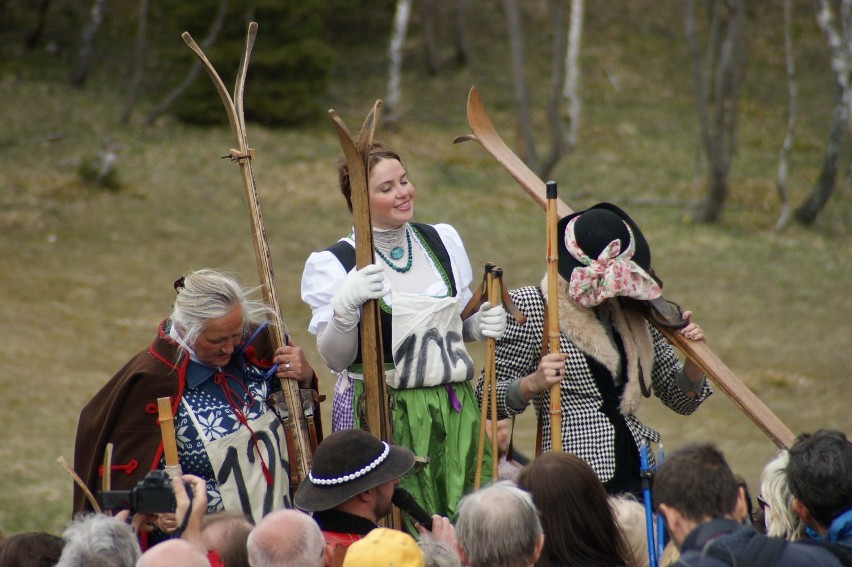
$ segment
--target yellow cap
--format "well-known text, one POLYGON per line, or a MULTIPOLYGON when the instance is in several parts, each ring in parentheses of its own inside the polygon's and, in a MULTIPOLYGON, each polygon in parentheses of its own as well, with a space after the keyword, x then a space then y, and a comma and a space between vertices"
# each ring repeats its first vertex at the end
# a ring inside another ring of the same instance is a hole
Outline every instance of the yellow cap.
POLYGON ((424 567, 424 560, 423 555, 415 539, 407 533, 400 531, 384 528, 376 528, 367 534, 364 538, 353 543, 347 550, 342 567, 424 567))

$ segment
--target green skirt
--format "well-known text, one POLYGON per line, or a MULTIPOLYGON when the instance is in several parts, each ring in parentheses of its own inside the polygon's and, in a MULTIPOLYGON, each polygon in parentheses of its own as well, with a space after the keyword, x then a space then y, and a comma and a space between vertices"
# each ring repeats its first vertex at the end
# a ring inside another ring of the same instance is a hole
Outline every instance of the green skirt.
MULTIPOLYGON (((428 513, 445 516, 454 521, 459 499, 473 488, 477 461, 480 411, 469 380, 451 385, 461 405, 461 411, 454 411, 445 386, 394 390, 392 395, 394 404, 392 412, 393 442, 410 449, 416 456, 428 458, 428 462, 422 469, 416 464, 412 472, 400 479, 400 483, 428 513)), ((491 446, 486 437, 480 486, 484 486, 491 481, 491 446)), ((363 381, 355 380, 354 400, 358 400, 363 392, 363 381)), ((359 428, 357 414, 354 421, 359 428)))

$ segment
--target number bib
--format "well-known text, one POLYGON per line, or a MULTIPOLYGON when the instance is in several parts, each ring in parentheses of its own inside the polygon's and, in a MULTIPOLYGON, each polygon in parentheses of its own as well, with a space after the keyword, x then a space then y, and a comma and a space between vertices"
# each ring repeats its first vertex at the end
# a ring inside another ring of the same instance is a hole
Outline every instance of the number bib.
POLYGON ((458 299, 454 297, 439 298, 401 293, 393 293, 392 331, 393 341, 392 349, 395 371, 387 376, 389 386, 400 389, 426 387, 469 380, 474 376, 474 364, 464 344, 458 299))
MULTIPOLYGON (((281 450, 285 445, 283 425, 272 410, 267 410, 259 419, 248 422, 257 440, 256 446, 248 429, 242 426, 235 432, 210 442, 202 436, 207 454, 214 471, 221 495, 223 505, 226 510, 240 511, 254 524, 271 511, 284 507, 291 507, 289 488, 289 465, 286 452, 281 450), (271 485, 266 481, 256 447, 260 449, 273 481, 271 485)), ((202 428, 188 404, 184 404, 188 414, 198 429, 202 428)))

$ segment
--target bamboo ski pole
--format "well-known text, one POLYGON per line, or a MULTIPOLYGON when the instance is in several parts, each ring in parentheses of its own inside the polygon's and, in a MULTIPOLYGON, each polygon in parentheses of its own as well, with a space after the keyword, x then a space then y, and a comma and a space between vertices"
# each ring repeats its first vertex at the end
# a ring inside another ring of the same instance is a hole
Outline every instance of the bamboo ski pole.
POLYGON ((158 419, 161 431, 165 464, 165 472, 171 477, 181 476, 182 472, 177 452, 173 413, 170 397, 161 397, 157 399, 158 413, 158 419))
MULTIPOLYGON (((497 408, 496 377, 496 339, 489 337, 487 340, 487 361, 490 366, 490 406, 491 428, 491 442, 492 482, 496 481, 498 474, 499 459, 497 433, 498 429, 497 408)), ((503 272, 502 268, 496 267, 491 270, 488 291, 488 301, 491 303, 492 307, 498 305, 502 296, 502 276, 503 272)))
MULTIPOLYGON (((187 31, 182 34, 183 39, 201 61, 225 108, 237 148, 228 150, 228 157, 239 165, 246 198, 258 272, 264 299, 271 309, 282 317, 268 243, 263 224, 252 167, 255 150, 248 147, 245 129, 243 98, 247 68, 257 31, 257 23, 250 22, 245 46, 239 66, 232 98, 212 64, 187 31)), ((289 459, 291 491, 295 491, 300 483, 309 473, 312 460, 312 445, 309 432, 316 429, 314 422, 313 403, 307 408, 303 406, 299 383, 295 380, 281 379, 281 385, 287 412, 282 412, 289 459)), ((286 331, 283 324, 269 326, 270 347, 274 350, 287 344, 286 331)))
MULTIPOLYGON (((557 211, 557 183, 549 180, 546 185, 547 205, 546 209, 547 227, 547 306, 548 327, 546 331, 548 336, 549 353, 560 353, 560 334, 558 304, 558 262, 557 229, 558 220, 557 211)), ((562 452, 562 423, 561 382, 557 382, 550 388, 549 397, 550 430, 551 452, 562 452)))
MULTIPOLYGON (((490 417, 491 424, 492 468, 492 480, 496 478, 497 459, 496 444, 496 399, 495 376, 495 365, 496 341, 489 337, 486 342, 486 354, 481 395, 479 433, 477 449, 477 456, 474 483, 474 489, 480 488, 483 465, 487 423, 490 417)), ((494 300, 494 272, 499 269, 491 263, 487 263, 483 282, 485 298, 489 302, 494 300)))

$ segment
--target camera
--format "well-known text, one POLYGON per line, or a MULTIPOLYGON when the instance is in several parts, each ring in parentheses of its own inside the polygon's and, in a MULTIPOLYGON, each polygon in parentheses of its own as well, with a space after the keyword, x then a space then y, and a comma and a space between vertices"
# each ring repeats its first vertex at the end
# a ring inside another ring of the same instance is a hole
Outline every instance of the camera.
POLYGON ((147 473, 145 477, 131 490, 103 491, 99 493, 102 508, 109 510, 118 509, 129 509, 131 514, 140 513, 146 514, 175 512, 176 502, 172 486, 172 480, 163 470, 154 470, 147 473))

